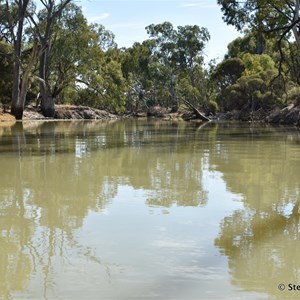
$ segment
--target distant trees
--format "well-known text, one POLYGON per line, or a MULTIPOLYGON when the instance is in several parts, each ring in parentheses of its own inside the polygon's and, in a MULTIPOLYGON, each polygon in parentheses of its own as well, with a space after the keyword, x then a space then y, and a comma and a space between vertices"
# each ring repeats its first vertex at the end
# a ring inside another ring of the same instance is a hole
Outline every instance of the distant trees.
POLYGON ((146 107, 150 105, 159 104, 163 106, 172 108, 173 111, 177 111, 181 99, 187 98, 199 105, 206 101, 205 94, 203 52, 206 45, 210 37, 206 28, 201 28, 198 26, 179 26, 175 29, 170 22, 165 22, 160 24, 152 24, 146 27, 147 32, 150 38, 141 44, 136 43, 130 48, 125 50, 123 64, 123 71, 126 78, 130 83, 130 89, 128 92, 128 98, 135 102, 134 107, 146 107))
POLYGON ((228 53, 218 65, 211 63, 204 65, 204 50, 210 38, 208 29, 190 25, 174 27, 170 22, 149 25, 145 28, 150 38, 140 43, 135 43, 129 48, 119 48, 114 40, 114 34, 103 26, 98 24, 89 24, 82 12, 81 8, 70 0, 41 0, 40 10, 33 0, 12 1, 8 0, 0 0, 0 99, 3 104, 11 103, 11 112, 18 119, 22 119, 24 106, 40 92, 41 98, 41 111, 47 117, 53 117, 55 113, 55 103, 65 103, 91 106, 115 112, 135 111, 157 105, 168 108, 174 112, 184 103, 188 103, 207 112, 234 110, 256 110, 300 99, 300 58, 298 44, 287 39, 292 31, 295 36, 298 23, 298 1, 289 3, 278 1, 270 3, 266 1, 218 1, 222 8, 225 21, 242 31, 244 35, 228 44, 228 53))
POLYGON ((152 60, 165 79, 165 83, 168 88, 170 104, 175 112, 179 107, 179 99, 178 86, 183 79, 187 93, 184 93, 187 97, 192 99, 200 104, 203 100, 203 96, 199 90, 201 87, 201 83, 196 83, 199 78, 204 79, 202 75, 203 71, 203 58, 202 54, 206 44, 209 40, 210 36, 206 28, 201 28, 197 25, 191 26, 180 26, 176 29, 173 28, 172 24, 168 22, 163 22, 165 23, 155 25, 153 24, 145 28, 150 36, 150 41, 153 41, 153 46, 152 50, 153 56, 152 60), (189 90, 193 90, 192 94, 189 90))

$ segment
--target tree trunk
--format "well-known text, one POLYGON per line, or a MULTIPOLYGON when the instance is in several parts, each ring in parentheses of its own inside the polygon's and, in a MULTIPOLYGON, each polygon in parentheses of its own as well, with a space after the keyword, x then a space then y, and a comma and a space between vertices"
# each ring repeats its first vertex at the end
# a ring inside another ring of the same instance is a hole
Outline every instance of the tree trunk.
MULTIPOLYGON (((55 109, 54 98, 50 97, 47 84, 46 71, 46 66, 47 50, 46 50, 41 54, 40 59, 39 76, 42 80, 40 82, 41 103, 41 109, 44 116, 47 117, 53 118, 55 113, 55 109)), ((47 46, 43 45, 43 49, 47 46)))
POLYGON ((13 88, 13 99, 12 103, 11 112, 16 118, 17 120, 21 120, 23 117, 23 113, 25 105, 28 87, 28 84, 31 73, 32 70, 38 54, 38 46, 36 40, 33 45, 31 56, 22 77, 22 81, 20 78, 20 64, 18 59, 15 63, 15 67, 14 82, 15 86, 13 88), (19 70, 16 69, 18 66, 19 70))
MULTIPOLYGON (((21 71, 21 51, 22 39, 24 23, 25 16, 29 0, 25 0, 22 2, 18 2, 18 14, 17 33, 15 37, 14 32, 14 25, 12 22, 9 24, 12 35, 14 42, 14 71, 12 96, 11 107, 11 113, 15 116, 17 120, 21 120, 23 116, 23 112, 25 103, 20 97, 20 93, 21 71)), ((10 16, 9 6, 8 1, 6 1, 7 12, 10 16)))
POLYGON ((171 98, 172 104, 172 110, 170 111, 174 112, 177 112, 179 107, 178 102, 178 100, 175 93, 175 77, 173 73, 170 76, 170 90, 169 90, 171 98))
POLYGON ((11 114, 14 115, 17 120, 21 120, 23 116, 23 112, 24 108, 23 104, 20 101, 20 72, 21 68, 19 58, 15 58, 14 67, 13 88, 12 93, 11 110, 11 114))
POLYGON ((41 45, 44 50, 40 55, 40 59, 39 76, 41 79, 40 83, 41 105, 42 112, 45 117, 54 117, 55 111, 55 96, 51 95, 50 97, 50 89, 48 84, 47 71, 47 59, 51 46, 51 38, 53 25, 55 21, 60 15, 65 8, 72 0, 62 0, 59 5, 55 5, 55 0, 42 1, 42 2, 47 12, 46 21, 46 26, 44 34, 42 34, 39 28, 38 24, 35 23, 33 19, 31 19, 35 25, 37 30, 41 45))
POLYGON ((11 107, 11 112, 16 118, 18 120, 22 119, 23 115, 23 111, 24 107, 20 100, 20 91, 21 57, 21 50, 22 36, 23 30, 24 14, 22 17, 22 10, 19 6, 18 24, 17 35, 14 39, 14 71, 12 96, 11 107))
POLYGON ((51 97, 48 97, 45 99, 42 98, 42 103, 41 107, 43 115, 46 117, 53 118, 55 115, 55 98, 51 97))

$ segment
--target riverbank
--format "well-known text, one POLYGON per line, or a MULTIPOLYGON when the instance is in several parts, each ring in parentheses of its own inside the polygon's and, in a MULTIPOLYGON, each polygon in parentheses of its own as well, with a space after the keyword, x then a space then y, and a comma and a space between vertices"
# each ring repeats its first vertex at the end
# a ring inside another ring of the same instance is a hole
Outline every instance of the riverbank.
MULTIPOLYGON (((54 119, 73 120, 84 120, 82 119, 91 120, 111 120, 116 119, 119 117, 106 111, 98 109, 85 106, 63 105, 56 105, 56 110, 55 114, 54 119)), ((23 115, 23 120, 43 120, 48 119, 44 117, 39 109, 33 106, 29 106, 25 108, 23 115)), ((3 111, 0 107, 0 121, 13 121, 16 119, 9 113, 3 111)))
POLYGON ((247 111, 249 110, 232 111, 224 113, 220 113, 215 115, 214 119, 221 120, 232 120, 254 122, 264 122, 274 124, 283 125, 287 125, 300 126, 300 105, 290 104, 292 105, 287 106, 283 108, 273 107, 275 108, 267 110, 262 109, 252 112, 247 111))
MULTIPOLYGON (((253 122, 263 122, 276 124, 300 126, 300 106, 292 104, 281 109, 279 108, 275 108, 268 110, 260 109, 254 112, 244 111, 233 111, 209 116, 209 118, 217 120, 233 120, 253 122)), ((114 120, 120 118, 120 116, 98 109, 85 106, 63 105, 56 105, 56 111, 54 119, 63 120, 114 120)), ((192 120, 196 118, 192 113, 187 110, 173 113, 164 108, 152 108, 147 112, 142 112, 128 115, 134 117, 154 117, 161 118, 164 120, 192 120)), ((40 110, 33 106, 27 106, 24 112, 23 120, 43 120, 47 119, 41 114, 40 110)), ((16 119, 9 113, 3 111, 0 107, 0 121, 13 121, 16 119)))

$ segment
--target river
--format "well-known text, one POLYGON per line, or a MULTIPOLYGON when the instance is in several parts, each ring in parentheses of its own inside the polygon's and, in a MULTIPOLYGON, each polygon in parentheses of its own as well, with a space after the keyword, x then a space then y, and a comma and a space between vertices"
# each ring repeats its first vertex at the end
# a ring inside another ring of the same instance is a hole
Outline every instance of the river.
POLYGON ((204 125, 182 122, 126 120, 113 122, 83 121, 45 122, 37 121, 19 122, 11 126, 2 121, 0 130, 0 299, 234 299, 296 299, 300 297, 297 287, 300 282, 300 144, 300 130, 292 127, 274 127, 244 123, 208 123, 204 125))

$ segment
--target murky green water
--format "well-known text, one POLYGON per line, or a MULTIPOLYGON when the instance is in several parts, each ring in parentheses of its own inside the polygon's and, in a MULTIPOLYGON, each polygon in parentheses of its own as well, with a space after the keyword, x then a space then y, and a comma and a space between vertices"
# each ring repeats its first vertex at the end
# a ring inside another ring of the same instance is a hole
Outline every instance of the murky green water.
POLYGON ((192 123, 180 123, 132 121, 110 123, 90 122, 27 122, 0 128, 0 299, 248 299, 300 299, 300 291, 288 290, 300 283, 300 131, 294 128, 251 127, 247 124, 210 123, 203 127, 192 123), (278 284, 285 284, 285 291, 279 291, 278 284))

